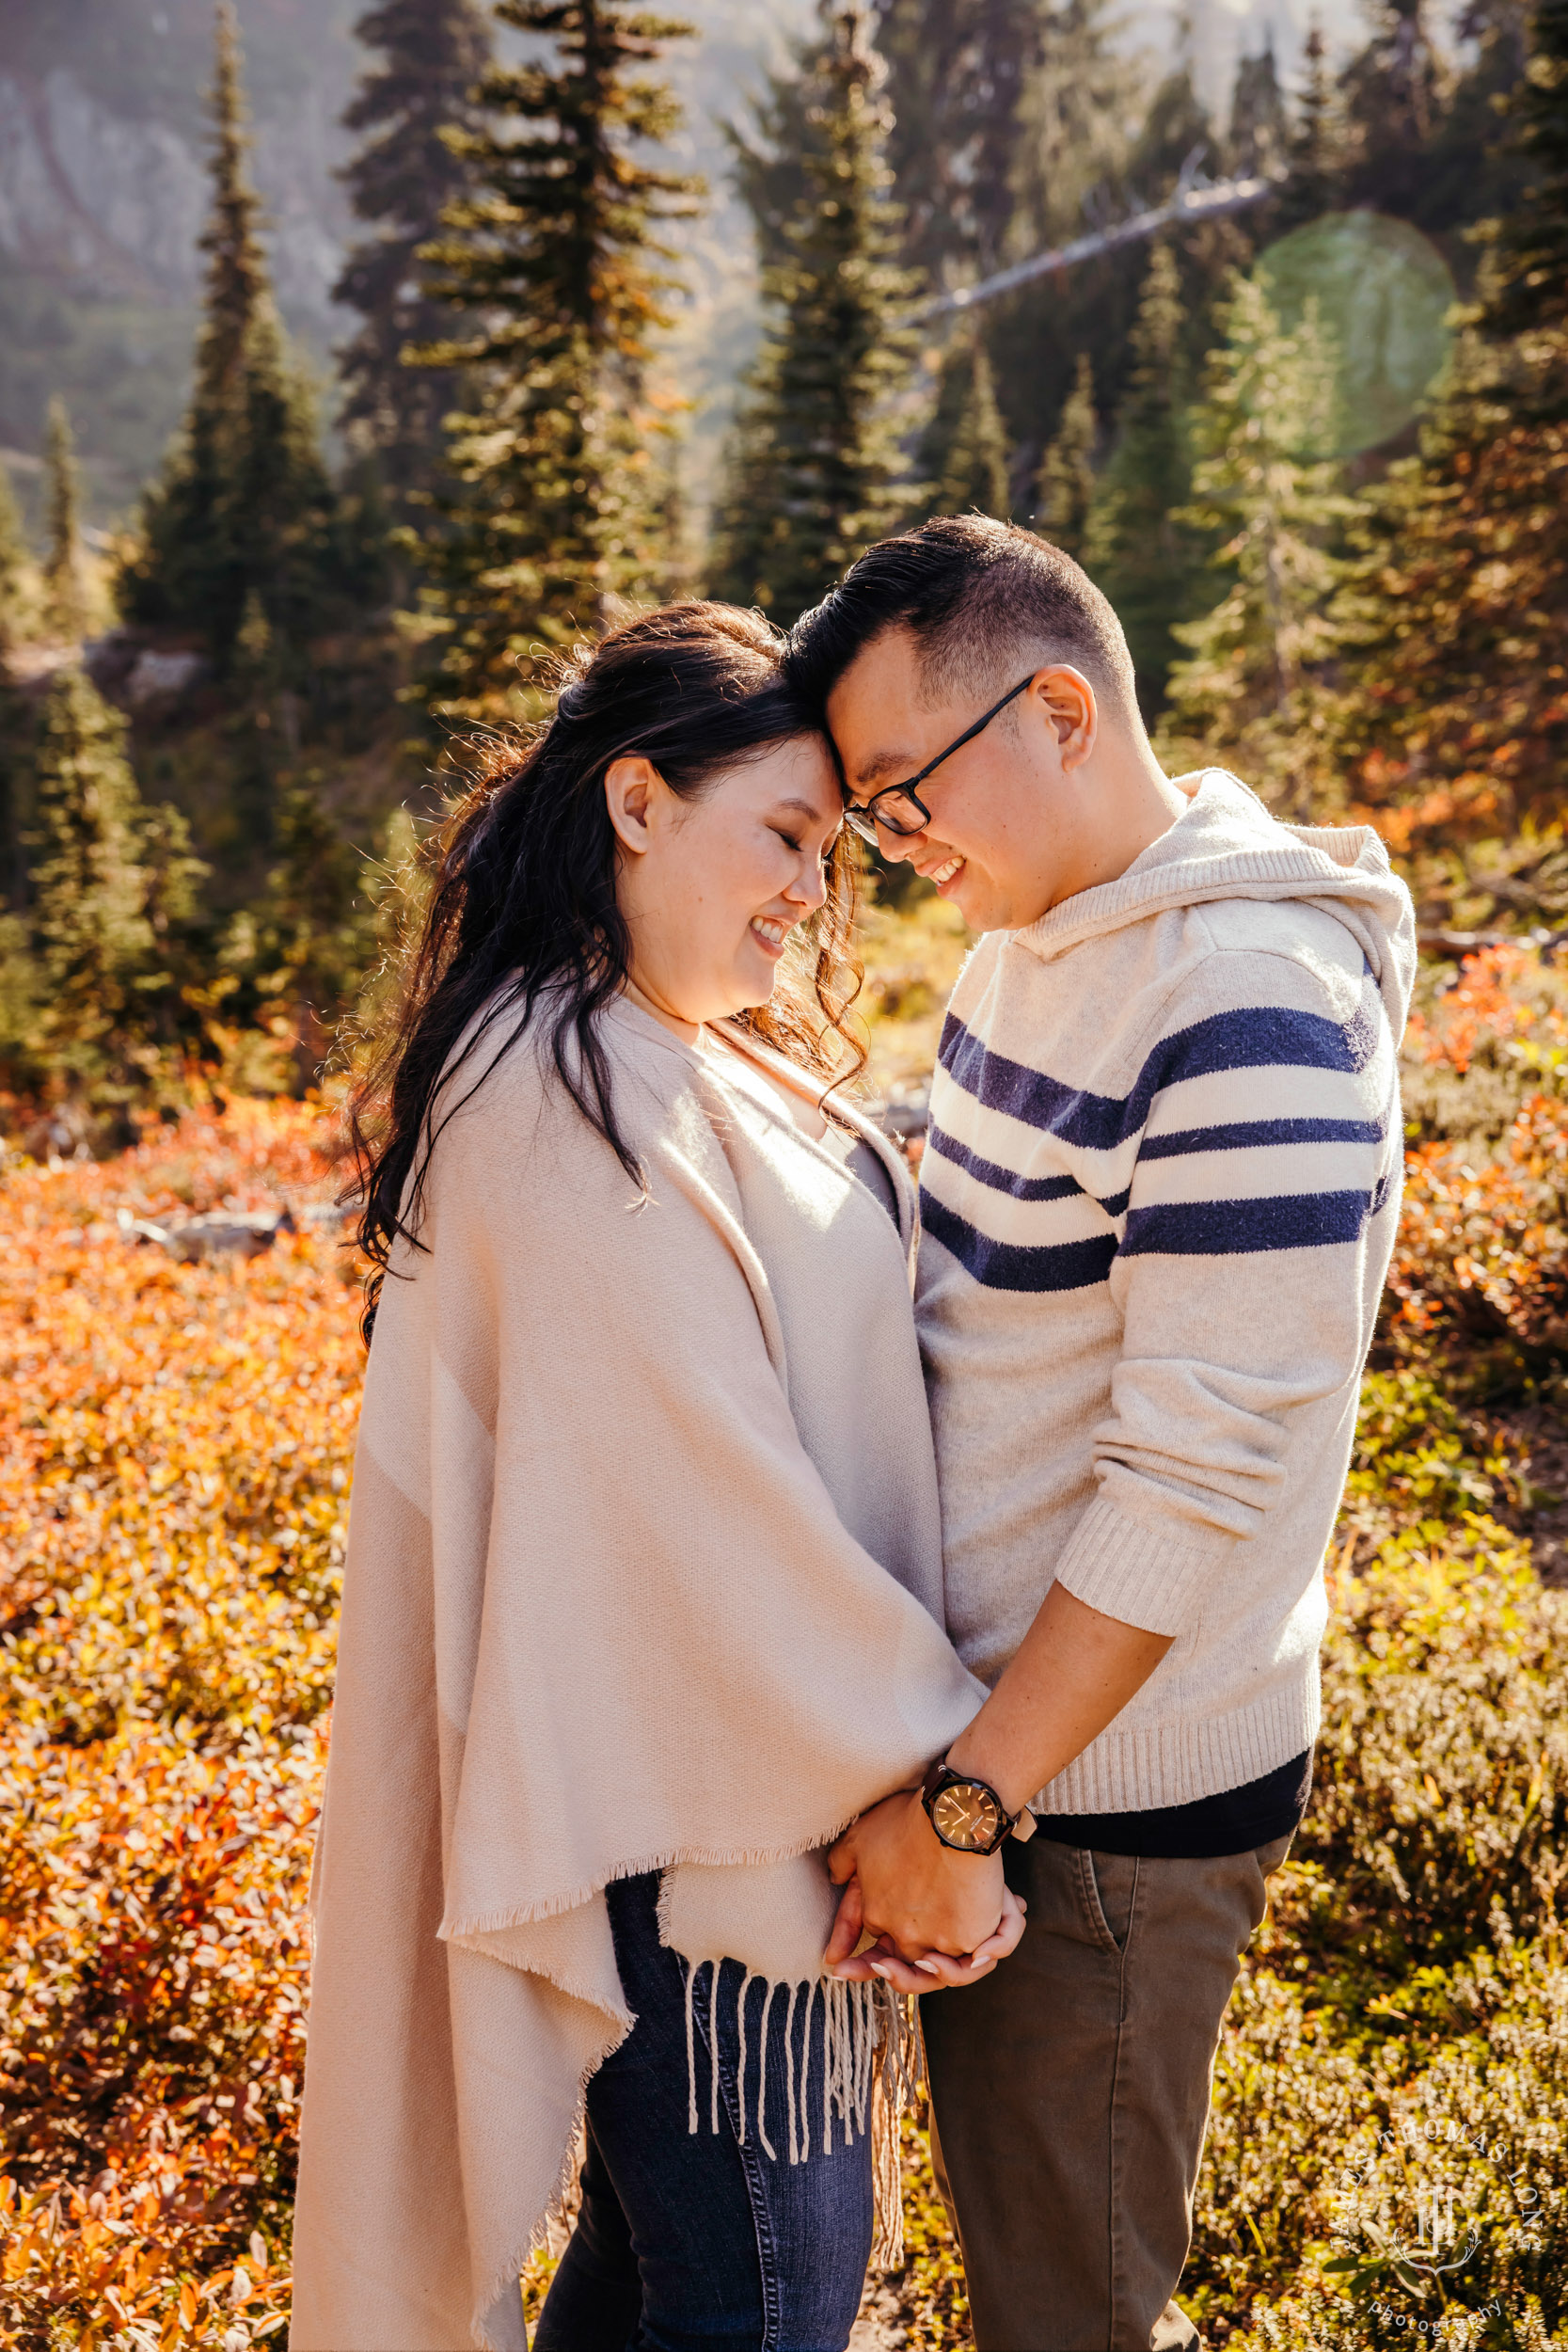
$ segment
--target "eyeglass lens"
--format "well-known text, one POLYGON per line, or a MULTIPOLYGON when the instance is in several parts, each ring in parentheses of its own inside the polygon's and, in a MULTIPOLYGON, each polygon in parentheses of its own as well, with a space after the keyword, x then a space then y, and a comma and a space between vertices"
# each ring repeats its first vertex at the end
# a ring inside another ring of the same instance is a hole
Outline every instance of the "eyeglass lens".
POLYGON ((890 804, 879 799, 865 808, 846 810, 846 819, 855 832, 875 845, 879 829, 899 837, 911 836, 920 832, 927 822, 926 815, 911 802, 899 798, 890 804))

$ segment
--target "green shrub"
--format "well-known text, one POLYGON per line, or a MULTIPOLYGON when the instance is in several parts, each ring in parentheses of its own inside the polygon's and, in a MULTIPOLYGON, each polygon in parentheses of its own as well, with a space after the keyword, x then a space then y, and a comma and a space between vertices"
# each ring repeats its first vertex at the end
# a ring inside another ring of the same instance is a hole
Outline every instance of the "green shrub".
MULTIPOLYGON (((1337 2352, 1423 2340, 1501 2352, 1568 2343, 1568 1986, 1558 1918, 1568 1756, 1568 1597, 1540 1591, 1525 1554, 1495 1522, 1450 1502, 1450 1524, 1406 1524, 1361 1577, 1341 1579, 1324 1661, 1323 1722, 1312 1803, 1226 2024, 1184 2303, 1234 2352, 1337 2352), (1420 2201, 1435 2185, 1460 2226, 1450 2271, 1418 2268, 1420 2201)), ((1358 1461, 1361 1504, 1386 1502, 1425 1451, 1402 1413, 1418 1391, 1371 1385, 1358 1461)), ((1445 1442, 1433 1454, 1455 1502, 1476 1469, 1445 1442)))

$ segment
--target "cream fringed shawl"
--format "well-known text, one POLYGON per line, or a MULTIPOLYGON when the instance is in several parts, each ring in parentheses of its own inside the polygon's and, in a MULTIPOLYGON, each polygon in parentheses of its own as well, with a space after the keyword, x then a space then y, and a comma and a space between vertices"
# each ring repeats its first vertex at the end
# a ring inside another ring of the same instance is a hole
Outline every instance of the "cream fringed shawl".
MULTIPOLYGON (((317 1873, 315 1948, 294 2245, 293 2352, 459 2352, 463 2345, 526 2346, 517 2275, 557 2193, 592 2074, 629 2029, 602 1888, 616 1877, 664 1867, 663 1935, 695 1968, 721 1954, 844 2019, 846 1991, 818 1979, 833 1901, 820 1851, 861 1808, 918 1776, 982 1700, 943 1635, 935 1469, 909 1295, 913 1201, 898 1169, 902 1237, 862 1183, 801 1133, 751 1069, 692 1051, 622 999, 605 1021, 618 1114, 651 1182, 646 1203, 524 1040, 438 1136, 420 1238, 386 1284, 368 1372, 356 1471, 328 1784, 317 1873)), ((844 2109, 864 2090, 842 2031, 834 2057, 844 2109)))

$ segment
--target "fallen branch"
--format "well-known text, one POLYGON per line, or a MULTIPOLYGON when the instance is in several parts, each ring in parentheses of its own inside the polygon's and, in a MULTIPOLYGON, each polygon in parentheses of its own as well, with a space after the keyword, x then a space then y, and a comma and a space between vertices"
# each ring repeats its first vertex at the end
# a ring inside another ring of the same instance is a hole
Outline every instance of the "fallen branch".
POLYGON ((1171 224, 1188 226, 1227 216, 1254 206, 1279 191, 1284 175, 1258 175, 1200 187, 1180 186, 1169 200, 1108 228, 1086 234, 1063 246, 1032 256, 974 285, 950 292, 921 304, 909 314, 913 323, 968 310, 1045 276, 1147 238, 1171 224))

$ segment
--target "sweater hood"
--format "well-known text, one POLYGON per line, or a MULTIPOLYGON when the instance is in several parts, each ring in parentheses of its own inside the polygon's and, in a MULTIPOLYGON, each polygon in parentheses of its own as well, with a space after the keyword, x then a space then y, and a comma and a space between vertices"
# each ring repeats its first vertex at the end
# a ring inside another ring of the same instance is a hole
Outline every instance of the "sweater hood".
POLYGON ((1417 949, 1414 911, 1407 888, 1392 871, 1385 844, 1370 826, 1291 826, 1279 822, 1244 783, 1221 769, 1203 771, 1183 815, 1114 882, 1077 894, 1012 936, 1044 960, 1052 961, 1085 942, 1127 928, 1168 910, 1225 899, 1297 900, 1323 911, 1343 925, 1359 944, 1376 982, 1396 1041, 1403 1032, 1414 977, 1417 949))

